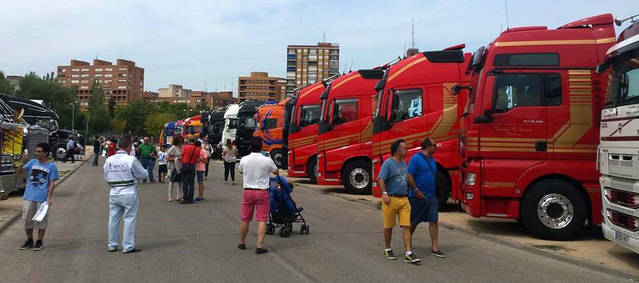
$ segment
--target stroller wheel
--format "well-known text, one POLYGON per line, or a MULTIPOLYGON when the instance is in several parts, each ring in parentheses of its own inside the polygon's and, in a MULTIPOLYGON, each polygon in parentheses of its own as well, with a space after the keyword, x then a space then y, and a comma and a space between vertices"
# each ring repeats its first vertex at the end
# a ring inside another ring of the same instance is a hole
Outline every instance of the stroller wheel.
POLYGON ((310 226, 306 224, 301 225, 300 234, 309 234, 310 226))
POLYGON ((267 226, 266 234, 272 235, 273 233, 274 235, 275 229, 275 225, 274 225, 270 223, 268 223, 267 226))

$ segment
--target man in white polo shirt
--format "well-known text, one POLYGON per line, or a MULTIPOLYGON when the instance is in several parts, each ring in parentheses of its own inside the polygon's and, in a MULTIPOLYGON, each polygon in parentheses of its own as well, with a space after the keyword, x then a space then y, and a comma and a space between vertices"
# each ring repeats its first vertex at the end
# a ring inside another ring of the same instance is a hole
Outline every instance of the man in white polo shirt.
POLYGON ((246 249, 246 238, 249 227, 249 222, 252 220, 254 211, 256 212, 256 219, 258 223, 258 234, 256 254, 268 253, 268 249, 264 248, 264 239, 269 212, 269 180, 271 173, 278 175, 279 173, 277 167, 271 159, 261 154, 261 140, 258 138, 253 138, 250 145, 251 150, 250 154, 242 158, 239 164, 239 169, 243 176, 243 195, 241 209, 240 242, 238 248, 243 250, 246 249))
POLYGON ((119 140, 118 151, 113 155, 107 158, 104 165, 104 177, 110 186, 109 207, 108 242, 108 248, 109 252, 114 252, 118 249, 121 219, 123 219, 124 224, 122 252, 126 253, 132 253, 140 251, 135 245, 135 225, 139 202, 137 185, 140 179, 147 177, 147 172, 142 166, 135 156, 130 156, 129 153, 131 149, 131 139, 124 137, 119 140))

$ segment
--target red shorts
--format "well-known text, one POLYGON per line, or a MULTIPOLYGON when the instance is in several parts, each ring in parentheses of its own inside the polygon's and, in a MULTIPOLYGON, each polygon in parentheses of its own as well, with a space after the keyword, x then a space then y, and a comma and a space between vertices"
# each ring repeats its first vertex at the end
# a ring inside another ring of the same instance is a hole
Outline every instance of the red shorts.
POLYGON ((259 222, 267 222, 269 213, 269 189, 265 190, 244 190, 243 195, 241 207, 241 222, 250 222, 252 219, 254 210, 256 210, 256 220, 259 222))

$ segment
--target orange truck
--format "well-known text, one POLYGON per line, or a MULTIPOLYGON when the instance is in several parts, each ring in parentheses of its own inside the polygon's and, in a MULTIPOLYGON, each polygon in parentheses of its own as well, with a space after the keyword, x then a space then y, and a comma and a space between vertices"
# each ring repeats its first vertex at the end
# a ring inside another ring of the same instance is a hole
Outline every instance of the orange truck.
POLYGON ((287 161, 284 145, 283 134, 285 115, 285 107, 290 99, 286 99, 276 103, 267 103, 257 108, 256 115, 257 127, 254 136, 259 137, 262 142, 262 150, 269 153, 270 156, 278 167, 282 169, 287 167, 286 163, 287 161))
POLYGON ((596 155, 599 138, 600 114, 605 101, 608 73, 597 74, 594 67, 605 58, 606 51, 616 42, 612 15, 604 14, 580 20, 552 29, 542 26, 511 28, 503 32, 486 47, 479 48, 473 55, 469 70, 471 74, 471 91, 463 118, 460 139, 460 151, 464 159, 461 167, 462 179, 463 208, 471 215, 477 217, 495 217, 519 220, 530 233, 540 238, 562 240, 576 237, 586 225, 599 225, 602 221, 602 201, 596 164, 596 155))

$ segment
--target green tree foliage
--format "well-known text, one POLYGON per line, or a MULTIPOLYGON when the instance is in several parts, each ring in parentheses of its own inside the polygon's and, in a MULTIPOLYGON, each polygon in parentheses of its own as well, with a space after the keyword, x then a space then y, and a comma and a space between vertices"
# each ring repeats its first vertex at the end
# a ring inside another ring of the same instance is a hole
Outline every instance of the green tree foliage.
POLYGON ((81 125, 79 110, 77 103, 72 108, 71 104, 75 102, 76 91, 75 88, 66 87, 56 82, 53 72, 41 77, 32 72, 25 75, 19 82, 20 89, 15 95, 28 99, 36 99, 43 100, 45 105, 55 111, 60 117, 60 123, 63 128, 70 129, 72 124, 71 119, 75 116, 75 125, 81 125), (72 109, 76 111, 72 116, 72 109))
POLYGON ((117 134, 123 134, 126 126, 126 121, 118 118, 113 118, 111 121, 111 131, 117 134))
POLYGON ((94 82, 91 89, 91 96, 88 103, 89 111, 89 134, 103 133, 107 131, 111 128, 111 117, 109 113, 105 104, 105 100, 104 91, 99 84, 94 82))
POLYGON ((14 95, 14 89, 12 85, 9 82, 4 75, 4 74, 1 70, 0 73, 0 94, 14 95))
POLYGON ((176 115, 171 113, 152 113, 147 115, 145 121, 145 129, 148 136, 155 137, 159 137, 161 132, 164 128, 164 124, 172 121, 176 121, 176 115))
POLYGON ((128 134, 139 135, 145 135, 146 133, 144 123, 146 116, 151 113, 157 112, 157 106, 150 102, 143 100, 136 100, 124 107, 117 108, 115 111, 115 117, 121 120, 126 121, 126 125, 123 131, 128 134))

